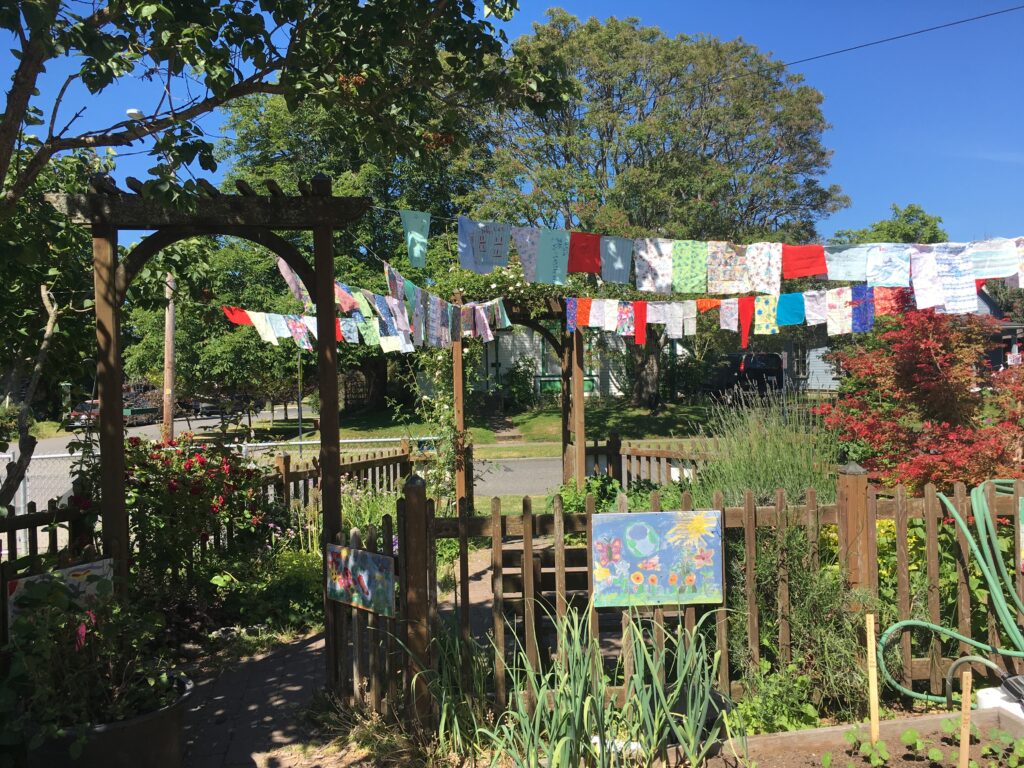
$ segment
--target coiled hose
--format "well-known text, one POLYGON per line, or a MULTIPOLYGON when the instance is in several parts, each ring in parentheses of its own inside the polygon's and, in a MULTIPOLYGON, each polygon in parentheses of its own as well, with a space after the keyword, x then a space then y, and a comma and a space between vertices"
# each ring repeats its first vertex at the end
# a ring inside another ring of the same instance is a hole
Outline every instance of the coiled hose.
MULTIPOLYGON (((884 651, 890 640, 906 629, 920 628, 966 644, 983 653, 1024 659, 1024 635, 1015 620, 1015 613, 1008 604, 1005 595, 1009 592, 1016 612, 1024 613, 1024 605, 1018 595, 1000 554, 997 528, 990 513, 983 485, 972 489, 970 496, 976 531, 976 538, 951 501, 941 492, 938 497, 966 539, 972 556, 987 585, 992 605, 1003 633, 1008 637, 1013 648, 996 648, 947 628, 922 620, 905 620, 897 622, 884 631, 877 641, 877 654, 879 666, 886 683, 907 697, 927 702, 948 705, 952 703, 951 688, 953 674, 959 665, 970 662, 982 664, 1004 676, 1004 672, 995 664, 981 656, 966 656, 956 661, 949 670, 945 697, 914 691, 897 682, 886 667, 884 651)), ((998 479, 989 481, 995 488, 996 495, 1012 495, 1015 480, 998 479)), ((1022 498, 1018 515, 1024 514, 1024 498, 1022 498)))

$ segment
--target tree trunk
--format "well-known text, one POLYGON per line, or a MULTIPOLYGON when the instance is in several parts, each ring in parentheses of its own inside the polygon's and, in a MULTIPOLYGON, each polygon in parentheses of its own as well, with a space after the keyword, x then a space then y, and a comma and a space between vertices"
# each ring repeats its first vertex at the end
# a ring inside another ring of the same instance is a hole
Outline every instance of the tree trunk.
POLYGON ((381 407, 386 404, 388 380, 387 359, 383 354, 363 360, 360 367, 366 379, 367 395, 366 408, 374 408, 381 407))
POLYGON ((631 394, 631 403, 637 407, 653 409, 659 405, 660 401, 659 383, 660 369, 660 358, 663 342, 656 334, 648 333, 645 346, 629 345, 629 352, 632 358, 634 370, 633 388, 631 394))

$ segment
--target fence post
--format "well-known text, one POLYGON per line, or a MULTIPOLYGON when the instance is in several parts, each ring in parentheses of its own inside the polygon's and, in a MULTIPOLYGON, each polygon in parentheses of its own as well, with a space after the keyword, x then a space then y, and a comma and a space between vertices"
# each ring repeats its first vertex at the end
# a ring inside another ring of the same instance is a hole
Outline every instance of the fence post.
POLYGON ((431 717, 431 701, 426 679, 419 673, 429 666, 430 652, 428 569, 434 566, 429 559, 428 547, 426 483, 423 478, 413 473, 404 484, 406 538, 399 543, 403 549, 406 568, 405 581, 406 603, 406 645, 409 651, 407 675, 412 691, 409 715, 413 725, 429 728, 431 717))
POLYGON ((837 489, 840 560, 846 571, 846 578, 851 588, 855 589, 869 586, 870 582, 869 570, 873 565, 869 560, 868 511, 867 495, 868 489, 867 471, 854 461, 839 467, 837 489))
POLYGON ((611 430, 606 444, 607 450, 607 460, 608 474, 621 485, 623 479, 622 474, 621 439, 618 430, 611 430))
POLYGON ((276 456, 276 468, 282 484, 282 500, 286 510, 290 510, 291 494, 291 476, 290 469, 291 459, 290 454, 283 453, 276 456))

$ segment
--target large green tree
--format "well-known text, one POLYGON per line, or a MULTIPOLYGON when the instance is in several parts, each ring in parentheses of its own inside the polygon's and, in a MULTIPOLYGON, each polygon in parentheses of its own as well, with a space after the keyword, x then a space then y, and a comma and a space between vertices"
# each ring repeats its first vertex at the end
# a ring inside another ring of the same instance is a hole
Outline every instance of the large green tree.
MULTIPOLYGON (((778 62, 742 40, 724 41, 705 36, 667 36, 657 28, 641 26, 636 18, 582 21, 558 9, 549 11, 549 21, 512 45, 517 58, 528 62, 553 61, 570 77, 571 97, 559 107, 541 115, 519 109, 494 111, 489 128, 493 147, 480 172, 491 181, 478 189, 475 201, 479 214, 526 224, 561 227, 628 236, 656 236, 699 239, 807 241, 815 236, 815 223, 848 202, 837 187, 823 185, 820 180, 829 167, 830 154, 821 140, 828 126, 821 111, 822 95, 778 62)), ((656 401, 660 356, 665 344, 664 335, 649 334, 647 347, 632 348, 637 374, 632 398, 640 404, 656 401)))
POLYGON ((942 217, 929 214, 919 205, 911 203, 902 208, 894 203, 891 207, 891 217, 874 222, 865 228, 836 231, 831 241, 835 244, 852 244, 878 242, 909 243, 936 243, 948 240, 948 235, 942 227, 942 217))

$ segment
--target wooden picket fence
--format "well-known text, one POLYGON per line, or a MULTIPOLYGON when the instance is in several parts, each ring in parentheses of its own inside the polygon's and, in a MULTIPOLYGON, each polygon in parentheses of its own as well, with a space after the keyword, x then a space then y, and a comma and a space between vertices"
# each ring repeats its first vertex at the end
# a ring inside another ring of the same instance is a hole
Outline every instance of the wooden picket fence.
MULTIPOLYGON (((798 563, 781 558, 776 591, 778 626, 775 660, 784 664, 792 659, 790 576, 791 568, 818 568, 821 536, 830 527, 838 540, 839 560, 852 587, 879 594, 878 523, 891 520, 895 529, 896 607, 899 620, 911 618, 910 566, 920 567, 927 575, 928 620, 941 625, 939 531, 946 516, 933 486, 927 486, 923 497, 911 498, 903 487, 884 491, 868 484, 866 474, 840 472, 837 503, 818 505, 816 490, 807 489, 805 504, 789 504, 783 491, 777 491, 773 505, 759 506, 748 491, 741 506, 725 506, 718 492, 712 507, 722 510, 727 535, 723 544, 725 599, 723 605, 651 612, 660 624, 679 620, 690 629, 706 614, 720 656, 719 689, 742 695, 735 676, 741 666, 758 662, 767 651, 762 644, 755 575, 758 533, 781 536, 792 526, 803 527, 808 540, 807 561, 798 563), (750 658, 730 659, 728 595, 735 590, 743 591, 747 612, 731 621, 741 620, 750 658), (908 537, 910 526, 923 524, 927 536, 925 563, 912 563, 908 537), (732 566, 742 556, 742 569, 732 566)), ((400 541, 400 549, 410 558, 410 550, 422 549, 427 569, 405 566, 403 627, 420 621, 426 629, 418 645, 408 633, 404 637, 423 659, 430 660, 430 636, 439 628, 434 559, 438 539, 455 539, 459 542, 457 620, 463 639, 472 637, 469 558, 471 540, 491 540, 490 626, 496 651, 494 676, 495 700, 500 710, 507 700, 507 668, 511 651, 522 646, 531 665, 543 665, 558 649, 549 616, 563 617, 570 606, 586 606, 592 590, 592 549, 588 546, 567 546, 567 536, 581 533, 589 543, 595 500, 588 496, 584 514, 563 514, 561 498, 554 498, 551 513, 534 514, 529 497, 516 512, 503 511, 500 499, 493 498, 490 515, 475 517, 463 503, 457 518, 435 518, 433 504, 407 496, 400 507, 406 520, 416 517, 428 535, 400 541)), ((933 637, 927 656, 913 657, 909 631, 897 640, 902 668, 894 673, 906 685, 942 694, 942 678, 952 658, 943 654, 943 642, 933 637)), ((1021 544, 1022 522, 1018 513, 1024 482, 1017 482, 1014 495, 997 497, 988 485, 989 510, 994 517, 1007 519, 1014 536, 1015 589, 1024 597, 1021 544)), ((960 535, 956 549, 958 632, 971 636, 970 562, 966 543, 960 535)), ((620 609, 601 609, 590 624, 605 637, 620 638, 625 617, 620 609)), ((959 512, 967 517, 973 513, 965 487, 957 484, 953 498, 959 512)), ((988 612, 986 641, 998 645, 999 633, 994 612, 988 612)), ((1011 672, 1020 669, 1019 660, 993 658, 1011 672)), ((689 494, 683 494, 682 510, 693 508, 689 494)), ((625 495, 619 498, 619 511, 627 511, 625 495)), ((654 512, 660 507, 657 492, 652 497, 654 512)))

